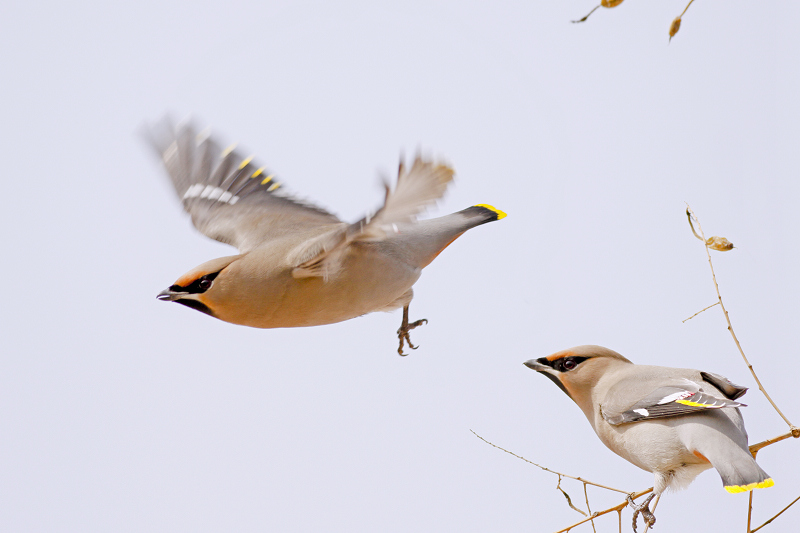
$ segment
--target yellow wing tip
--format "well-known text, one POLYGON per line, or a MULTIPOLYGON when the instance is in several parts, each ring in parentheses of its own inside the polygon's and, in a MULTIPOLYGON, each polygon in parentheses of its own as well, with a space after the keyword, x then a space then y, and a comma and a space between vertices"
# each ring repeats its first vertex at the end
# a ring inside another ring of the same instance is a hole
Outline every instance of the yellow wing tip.
POLYGON ((678 403, 683 404, 688 406, 699 407, 715 407, 712 405, 695 402, 687 400, 676 400, 675 403, 678 403))
POLYGON ((774 481, 771 477, 765 480, 760 482, 751 483, 747 485, 739 485, 725 486, 725 490, 731 493, 738 493, 747 492, 757 488, 768 488, 774 486, 774 481))
POLYGON ((476 207, 482 207, 494 212, 497 214, 497 220, 499 220, 504 218, 508 215, 506 213, 490 205, 486 204, 476 204, 476 207))

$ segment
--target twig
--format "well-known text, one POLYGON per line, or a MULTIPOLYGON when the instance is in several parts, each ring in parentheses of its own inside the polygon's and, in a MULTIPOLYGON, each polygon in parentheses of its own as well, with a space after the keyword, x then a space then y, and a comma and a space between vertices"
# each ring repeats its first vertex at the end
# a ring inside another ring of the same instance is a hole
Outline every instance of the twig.
MULTIPOLYGON (((715 274, 711 257, 708 247, 704 245, 712 275, 713 282, 718 296, 719 303, 723 312, 728 325, 728 329, 743 359, 762 393, 763 393, 773 407, 789 426, 793 433, 797 432, 797 434, 800 438, 800 429, 793 425, 784 415, 766 391, 748 360, 735 334, 727 311, 722 300, 715 274)), ((706 241, 702 227, 698 219, 687 203, 687 214, 691 223, 692 217, 697 222, 697 226, 700 232, 701 240, 705 243, 706 241)))
MULTIPOLYGON (((800 500, 800 496, 775 515, 769 519, 763 524, 754 529, 751 529, 752 517, 752 509, 753 495, 754 491, 750 491, 749 496, 747 523, 747 533, 753 533, 762 528, 771 522, 795 503, 800 500)), ((790 437, 799 438, 800 436, 800 432, 795 431, 791 431, 776 437, 760 442, 750 446, 749 449, 754 458, 760 449, 781 441, 790 437)))
MULTIPOLYGON (((589 502, 588 495, 587 487, 588 487, 586 483, 583 484, 583 485, 586 504, 589 515, 592 515, 592 513, 589 502)), ((591 523, 594 533, 596 533, 596 529, 595 527, 594 520, 591 520, 591 523)))
POLYGON ((686 12, 691 4, 692 4, 694 0, 690 0, 686 7, 679 17, 677 18, 682 18, 682 17, 686 12))
POLYGON ((587 15, 580 19, 571 21, 573 23, 580 23, 586 21, 591 14, 599 8, 602 6, 599 4, 588 13, 587 15))
POLYGON ((689 320, 693 318, 706 310, 707 310, 714 306, 719 305, 719 301, 699 311, 694 314, 686 319, 685 319, 681 322, 684 323, 689 320))
POLYGON ((624 494, 629 494, 628 492, 601 484, 592 482, 579 477, 572 476, 555 471, 531 461, 510 451, 498 446, 478 435, 475 431, 470 429, 473 434, 481 440, 490 445, 513 456, 537 467, 545 471, 561 476, 579 481, 590 485, 624 494))
MULTIPOLYGON (((800 496, 796 498, 778 513, 769 519, 764 523, 756 528, 751 530, 749 528, 749 514, 748 517, 748 532, 754 533, 765 526, 770 523, 779 516, 800 499, 800 496)), ((752 496, 752 490, 751 493, 752 496)))
POLYGON ((749 450, 754 457, 758 451, 770 445, 781 441, 790 437, 800 438, 800 431, 794 431, 799 428, 793 428, 793 430, 781 435, 749 446, 749 450))
POLYGON ((589 481, 582 478, 568 475, 555 471, 531 461, 510 451, 498 446, 478 435, 475 431, 470 429, 473 434, 481 440, 490 445, 496 448, 543 470, 557 475, 559 479, 557 487, 566 497, 570 507, 579 512, 584 513, 573 505, 569 496, 560 487, 561 477, 577 480, 584 484, 584 492, 589 513, 588 517, 555 533, 563 533, 588 521, 591 521, 593 529, 596 533, 594 519, 610 512, 617 511, 619 515, 620 533, 621 533, 621 510, 628 505, 627 499, 622 503, 599 512, 591 512, 588 499, 587 484, 608 490, 618 492, 630 496, 634 500, 653 491, 652 487, 645 490, 633 493, 629 493, 622 490, 589 481))
MULTIPOLYGON (((615 511, 619 511, 621 517, 621 510, 627 506, 628 504, 627 500, 622 503, 599 512, 592 513, 589 517, 584 519, 558 531, 554 533, 564 533, 586 522, 603 515, 615 511)), ((630 494, 631 498, 634 500, 653 491, 652 487, 642 491, 630 494)))
POLYGON ((558 478, 557 489, 564 495, 567 501, 569 507, 584 516, 588 516, 587 513, 576 507, 572 502, 571 498, 566 491, 562 488, 560 486, 562 475, 559 473, 558 478))

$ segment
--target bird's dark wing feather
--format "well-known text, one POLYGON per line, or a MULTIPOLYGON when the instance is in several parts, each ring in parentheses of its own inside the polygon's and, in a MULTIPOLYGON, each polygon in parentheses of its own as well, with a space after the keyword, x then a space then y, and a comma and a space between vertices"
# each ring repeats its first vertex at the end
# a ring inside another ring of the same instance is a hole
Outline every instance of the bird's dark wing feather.
POLYGON ((657 388, 628 408, 623 410, 618 410, 603 408, 602 412, 603 416, 608 423, 614 425, 653 419, 678 416, 709 409, 716 409, 728 407, 740 407, 745 405, 725 398, 719 398, 710 394, 700 391, 698 386, 691 386, 687 379, 687 386, 665 386, 657 388))

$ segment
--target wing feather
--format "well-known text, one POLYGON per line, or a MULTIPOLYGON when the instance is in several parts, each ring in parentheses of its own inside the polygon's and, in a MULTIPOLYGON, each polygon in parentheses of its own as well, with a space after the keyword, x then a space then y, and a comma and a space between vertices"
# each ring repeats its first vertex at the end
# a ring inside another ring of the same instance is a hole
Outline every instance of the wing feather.
POLYGON ((605 408, 602 412, 604 418, 610 425, 617 425, 645 420, 679 416, 709 409, 715 409, 731 407, 741 407, 746 405, 726 398, 720 398, 699 390, 699 386, 666 386, 657 388, 630 407, 620 412, 605 408))
POLYGON ((384 184, 386 193, 383 206, 375 212, 350 225, 340 233, 326 236, 323 244, 316 243, 319 252, 309 259, 299 264, 293 271, 293 276, 299 278, 321 276, 326 278, 338 270, 348 246, 355 241, 377 241, 383 239, 396 229, 396 224, 414 221, 417 215, 441 197, 454 178, 454 171, 448 166, 427 161, 417 156, 409 170, 401 163, 395 188, 391 190, 388 184, 384 184))
POLYGON ((281 236, 313 227, 329 225, 344 225, 337 217, 325 210, 305 202, 285 192, 281 182, 264 168, 256 165, 251 157, 245 157, 233 146, 224 149, 206 132, 197 135, 191 122, 175 127, 169 118, 165 117, 145 132, 162 161, 185 211, 189 213, 196 228, 209 237, 238 248, 243 253, 281 236))

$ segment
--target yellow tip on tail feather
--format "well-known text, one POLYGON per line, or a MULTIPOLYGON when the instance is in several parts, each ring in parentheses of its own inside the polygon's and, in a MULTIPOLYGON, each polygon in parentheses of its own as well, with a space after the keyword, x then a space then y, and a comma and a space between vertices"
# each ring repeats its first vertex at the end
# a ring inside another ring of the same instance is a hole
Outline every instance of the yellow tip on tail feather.
POLYGON ((769 478, 763 481, 751 483, 747 485, 741 485, 725 486, 725 490, 731 493, 736 493, 747 492, 757 488, 766 488, 771 487, 775 484, 772 478, 769 478))

